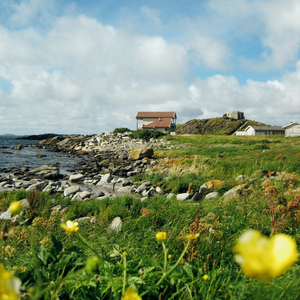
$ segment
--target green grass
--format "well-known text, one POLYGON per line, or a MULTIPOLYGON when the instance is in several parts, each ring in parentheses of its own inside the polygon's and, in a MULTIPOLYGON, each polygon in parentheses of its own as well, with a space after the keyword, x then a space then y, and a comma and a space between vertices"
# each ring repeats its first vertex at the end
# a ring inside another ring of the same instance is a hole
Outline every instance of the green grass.
MULTIPOLYGON (((226 181, 225 185, 216 189, 220 193, 217 198, 209 200, 203 199, 199 202, 178 202, 175 197, 168 199, 162 195, 143 201, 132 196, 120 197, 110 199, 72 202, 59 195, 50 195, 43 193, 29 193, 22 191, 0 192, 0 206, 2 211, 6 210, 11 202, 27 198, 31 206, 17 223, 7 223, 8 239, 0 241, 2 263, 23 281, 23 299, 121 299, 124 277, 126 288, 132 285, 144 299, 299 299, 300 289, 300 268, 298 262, 281 276, 266 283, 249 278, 242 273, 240 267, 234 260, 232 249, 238 236, 246 229, 252 228, 267 236, 271 235, 273 231, 268 203, 270 199, 266 186, 271 185, 277 194, 271 195, 275 208, 287 207, 291 201, 297 199, 298 192, 290 192, 300 187, 299 176, 300 138, 290 139, 282 137, 259 137, 177 136, 170 138, 173 144, 188 144, 191 148, 178 150, 164 150, 155 154, 162 157, 162 152, 171 159, 185 156, 185 160, 169 160, 163 159, 147 174, 134 176, 134 180, 138 185, 143 179, 161 187, 163 191, 177 193, 186 192, 189 186, 196 192, 204 182, 216 179, 226 181), (182 259, 173 271, 161 281, 162 273, 160 268, 164 263, 164 253, 161 243, 156 240, 155 234, 161 231, 167 232, 166 247, 172 256, 166 266, 174 265, 187 244, 185 234, 192 232, 201 234, 197 239, 192 241, 182 259), (86 221, 79 224, 79 234, 85 239, 83 240, 75 233, 69 235, 59 226, 62 221, 72 220, 87 216, 95 218, 95 223, 86 221), (235 179, 240 174, 246 175, 248 187, 237 199, 226 199, 221 197, 226 191, 239 184, 235 179), (96 251, 101 258, 94 272, 85 270, 86 258, 94 256, 96 251), (281 175, 281 180, 263 181, 261 170, 290 173, 281 175), (123 224, 120 233, 108 230, 109 225, 115 217, 121 217, 123 224), (66 205, 69 209, 64 213, 50 213, 50 207, 58 204, 66 205), (3 256, 3 249, 8 246, 11 252, 3 256), (209 279, 205 281, 202 275, 208 275, 209 279)), ((299 245, 300 237, 300 208, 298 207, 285 217, 285 225, 276 229, 293 237, 299 245)), ((278 218, 283 215, 279 211, 274 215, 278 218)), ((6 223, 1 220, 1 227, 6 223)))

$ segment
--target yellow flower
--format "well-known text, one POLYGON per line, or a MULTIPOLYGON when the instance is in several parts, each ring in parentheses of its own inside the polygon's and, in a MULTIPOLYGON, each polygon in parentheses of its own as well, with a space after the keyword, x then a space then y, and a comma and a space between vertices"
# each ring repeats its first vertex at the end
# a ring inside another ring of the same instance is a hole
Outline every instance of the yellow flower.
POLYGON ((19 201, 13 201, 10 205, 9 209, 10 211, 12 216, 18 214, 22 211, 23 207, 21 202, 19 201))
POLYGON ((248 230, 237 239, 236 244, 232 250, 238 254, 234 258, 241 266, 243 271, 247 276, 260 278, 264 281, 266 281, 279 276, 286 270, 295 263, 298 257, 297 245, 294 239, 287 235, 283 234, 279 234, 269 238, 264 237, 258 231, 252 230, 248 230))
POLYGON ((188 234, 184 237, 186 237, 186 239, 190 240, 195 239, 200 235, 198 234, 188 234))
POLYGON ((204 280, 208 280, 209 278, 209 276, 208 275, 204 275, 203 278, 204 280))
POLYGON ((168 259, 171 259, 172 257, 172 255, 170 253, 168 256, 168 259))
POLYGON ((132 289, 134 288, 128 288, 125 292, 122 298, 122 300, 142 300, 142 298, 132 289))
POLYGON ((1 265, 0 263, 0 299, 3 300, 18 300, 18 294, 20 293, 21 281, 17 278, 13 277, 5 268, 2 263, 1 265))
POLYGON ((79 230, 78 223, 79 222, 74 222, 69 220, 69 221, 66 222, 66 224, 61 224, 61 226, 67 233, 76 232, 79 230))
POLYGON ((157 240, 160 241, 164 241, 166 238, 166 232, 158 232, 156 235, 157 240))

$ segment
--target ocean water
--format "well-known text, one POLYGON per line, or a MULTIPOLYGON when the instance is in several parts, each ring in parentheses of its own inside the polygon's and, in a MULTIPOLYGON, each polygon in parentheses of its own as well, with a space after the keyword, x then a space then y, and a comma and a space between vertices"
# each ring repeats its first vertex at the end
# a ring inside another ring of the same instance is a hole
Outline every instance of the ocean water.
MULTIPOLYGON (((13 168, 28 167, 31 169, 42 166, 47 164, 56 165, 59 167, 61 174, 68 174, 72 170, 76 169, 76 163, 84 159, 78 157, 72 156, 59 152, 51 152, 45 149, 41 149, 29 147, 30 144, 35 144, 40 141, 33 140, 27 140, 15 139, 19 136, 14 136, 0 135, 0 169, 7 168, 13 168), (10 149, 13 145, 23 144, 24 148, 20 150, 14 150, 10 149), (44 154, 47 156, 42 158, 37 158, 35 154, 44 154)), ((0 172, 1 176, 4 174, 0 172)))

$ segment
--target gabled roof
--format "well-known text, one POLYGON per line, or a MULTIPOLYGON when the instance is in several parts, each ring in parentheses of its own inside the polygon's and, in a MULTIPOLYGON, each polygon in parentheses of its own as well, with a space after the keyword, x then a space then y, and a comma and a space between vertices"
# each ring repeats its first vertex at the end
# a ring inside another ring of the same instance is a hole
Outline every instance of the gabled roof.
POLYGON ((289 124, 282 127, 283 128, 285 129, 291 127, 295 125, 300 125, 300 123, 298 122, 293 122, 289 124))
POLYGON ((256 130, 254 131, 284 131, 283 127, 279 126, 259 126, 249 125, 246 130, 250 127, 252 127, 252 128, 256 130))
POLYGON ((138 112, 136 118, 172 118, 177 119, 176 114, 175 112, 138 112))
POLYGON ((143 128, 147 129, 148 128, 170 128, 172 119, 170 118, 163 118, 165 119, 160 119, 153 122, 149 124, 145 125, 143 125, 143 128))

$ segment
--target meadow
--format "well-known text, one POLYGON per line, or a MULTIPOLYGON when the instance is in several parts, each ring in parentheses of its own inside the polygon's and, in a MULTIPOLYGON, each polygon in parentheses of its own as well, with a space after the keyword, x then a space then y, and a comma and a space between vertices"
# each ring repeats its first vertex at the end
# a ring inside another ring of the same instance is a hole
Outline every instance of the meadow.
POLYGON ((29 193, 20 190, 0 192, 0 211, 6 211, 12 202, 27 198, 30 204, 16 223, 1 221, 2 233, 0 243, 0 255, 3 266, 22 281, 20 297, 24 299, 146 299, 300 299, 300 272, 299 261, 276 276, 263 280, 246 275, 236 261, 233 250, 237 240, 246 229, 256 230, 268 238, 283 233, 293 238, 299 246, 300 239, 299 223, 300 219, 300 138, 288 138, 277 136, 245 137, 205 135, 165 136, 173 145, 155 151, 155 156, 162 159, 147 174, 133 176, 137 186, 144 180, 149 181, 166 193, 185 193, 189 189, 197 192, 202 184, 211 180, 223 180, 226 184, 215 189, 220 195, 215 198, 181 202, 176 200, 176 196, 168 198, 162 193, 143 201, 133 196, 119 197, 112 199, 84 201, 72 201, 59 195, 51 195, 40 192, 29 193), (235 180, 238 175, 245 175, 243 192, 239 196, 225 199, 222 194, 232 188, 242 183, 235 180), (71 226, 67 230, 60 225, 86 216, 94 218, 94 222, 83 221, 71 226), (109 225, 115 217, 120 217, 123 223, 120 231, 110 230, 109 225), (66 212, 51 212, 51 207, 58 204, 68 207, 66 212))

